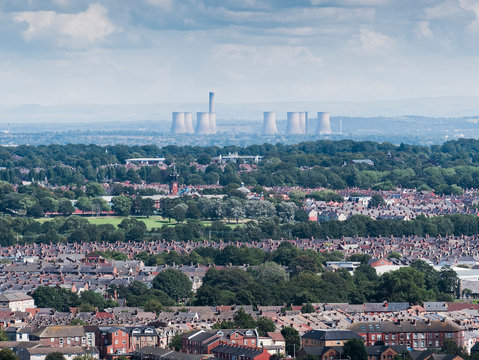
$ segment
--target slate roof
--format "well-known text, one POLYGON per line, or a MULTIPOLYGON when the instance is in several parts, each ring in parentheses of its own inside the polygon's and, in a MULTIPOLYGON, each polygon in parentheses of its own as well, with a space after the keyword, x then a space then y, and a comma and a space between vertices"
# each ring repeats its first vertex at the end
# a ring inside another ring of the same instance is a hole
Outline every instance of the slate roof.
POLYGON ((326 329, 328 330, 312 330, 302 336, 302 338, 309 339, 321 340, 325 341, 344 340, 355 338, 362 338, 354 332, 349 330, 332 330, 326 329))
POLYGON ((406 352, 407 352, 407 347, 403 345, 396 345, 390 346, 382 345, 378 345, 376 346, 366 346, 366 351, 368 356, 378 356, 388 349, 390 348, 394 350, 396 352, 400 354, 406 352))
POLYGON ((63 325, 61 326, 57 326, 41 327, 36 330, 32 332, 32 336, 43 338, 53 338, 76 337, 85 337, 85 332, 83 326, 67 326, 63 325))
POLYGON ((352 324, 349 328, 349 330, 359 333, 375 333, 382 332, 386 333, 403 332, 408 332, 412 333, 417 332, 457 332, 463 330, 462 327, 450 321, 432 320, 428 322, 424 321, 417 321, 413 322, 409 321, 393 322, 392 321, 386 322, 359 322, 352 324))
POLYGON ((260 349, 238 346, 226 345, 219 345, 212 350, 212 353, 229 354, 233 356, 240 357, 247 357, 252 358, 262 354, 263 351, 260 349))
POLYGON ((4 293, 0 294, 0 301, 3 302, 23 301, 33 300, 32 299, 32 297, 24 293, 20 292, 15 292, 13 293, 4 293))

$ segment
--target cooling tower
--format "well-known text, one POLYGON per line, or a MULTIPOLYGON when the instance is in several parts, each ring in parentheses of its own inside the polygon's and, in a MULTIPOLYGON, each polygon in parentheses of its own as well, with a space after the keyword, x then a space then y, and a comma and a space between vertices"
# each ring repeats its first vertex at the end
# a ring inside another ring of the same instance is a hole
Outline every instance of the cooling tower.
POLYGON ((299 115, 300 124, 302 131, 303 134, 306 134, 307 132, 307 112, 300 112, 299 115))
POLYGON ((194 132, 194 131, 192 119, 192 113, 190 112, 186 112, 184 113, 185 125, 185 132, 189 134, 195 133, 194 132))
POLYGON ((186 132, 185 123, 185 113, 181 112, 173 112, 172 115, 172 121, 171 134, 182 134, 186 132))
POLYGON ((209 112, 197 112, 197 118, 195 134, 209 134, 211 133, 210 126, 210 121, 209 112))
POLYGON ((316 134, 321 135, 327 135, 332 134, 332 132, 330 122, 330 116, 329 112, 318 112, 318 116, 316 134))
POLYGON ((216 114, 214 112, 210 112, 209 115, 210 133, 215 134, 217 132, 216 121, 216 114))
POLYGON ((287 115, 287 123, 286 134, 289 135, 294 135, 301 134, 303 133, 302 128, 300 122, 299 112, 288 112, 287 115))
POLYGON ((274 135, 278 133, 276 121, 276 113, 274 112, 265 112, 263 113, 264 117, 262 131, 262 135, 274 135))

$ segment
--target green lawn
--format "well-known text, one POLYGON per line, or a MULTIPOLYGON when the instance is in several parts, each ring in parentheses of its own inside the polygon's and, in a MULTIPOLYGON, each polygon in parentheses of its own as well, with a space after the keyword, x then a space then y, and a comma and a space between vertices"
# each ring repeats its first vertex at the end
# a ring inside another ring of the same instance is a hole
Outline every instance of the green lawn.
MULTIPOLYGON (((138 220, 143 221, 146 225, 148 230, 164 226, 176 226, 177 224, 175 220, 168 222, 168 219, 164 218, 160 216, 152 216, 148 218, 144 217, 134 217, 138 220)), ((85 217, 90 223, 95 225, 110 224, 116 226, 118 226, 125 217, 115 216, 108 216, 106 217, 85 217)), ((37 218, 36 220, 42 223, 46 221, 50 221, 52 218, 37 218)), ((227 223, 227 227, 228 226, 233 228, 242 224, 231 223, 227 223)), ((211 225, 211 221, 201 221, 202 224, 207 225, 211 225)))

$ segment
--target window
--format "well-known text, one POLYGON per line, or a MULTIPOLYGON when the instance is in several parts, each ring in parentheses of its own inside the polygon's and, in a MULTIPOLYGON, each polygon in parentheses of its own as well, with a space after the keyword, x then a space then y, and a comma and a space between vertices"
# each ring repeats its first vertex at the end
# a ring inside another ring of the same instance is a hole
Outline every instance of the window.
POLYGON ((126 340, 123 340, 123 344, 126 344, 126 340))
POLYGON ((411 340, 409 339, 411 338, 409 333, 408 332, 406 336, 407 340, 411 340))
POLYGON ((244 345, 247 345, 247 341, 245 339, 244 341, 244 345))
POLYGON ((394 334, 392 334, 392 340, 395 340, 396 339, 396 335, 394 334))
POLYGON ((375 334, 371 335, 371 340, 373 340, 374 342, 375 338, 375 335, 373 335, 375 334))
POLYGON ((377 338, 378 341, 381 341, 382 335, 380 334, 378 334, 376 338, 377 338))
POLYGON ((115 345, 119 344, 118 343, 118 340, 115 340, 115 345))

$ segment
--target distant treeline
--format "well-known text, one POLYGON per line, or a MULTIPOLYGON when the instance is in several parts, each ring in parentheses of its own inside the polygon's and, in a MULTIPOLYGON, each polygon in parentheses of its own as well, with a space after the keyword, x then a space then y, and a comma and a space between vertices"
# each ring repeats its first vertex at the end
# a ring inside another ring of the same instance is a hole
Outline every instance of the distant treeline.
POLYGON ((166 183, 169 179, 171 169, 162 170, 155 166, 146 166, 136 170, 116 166, 124 163, 126 158, 143 157, 165 157, 167 165, 175 162, 181 184, 219 184, 224 185, 244 183, 253 186, 279 186, 283 185, 340 189, 351 187, 389 189, 398 186, 409 188, 433 189, 441 193, 460 193, 463 188, 479 188, 479 140, 461 139, 440 145, 426 146, 396 145, 366 141, 356 142, 351 140, 307 142, 293 145, 254 145, 242 148, 237 146, 219 147, 168 146, 161 148, 153 145, 143 146, 129 146, 65 145, 2 147, 0 153, 0 180, 15 184, 25 181, 47 181, 53 185, 83 186, 87 182, 99 182, 166 183), (237 152, 244 155, 260 155, 265 157, 258 165, 257 171, 247 172, 240 171, 240 162, 226 165, 224 169, 215 164, 210 164, 212 156, 237 152), (350 164, 351 159, 372 159, 374 166, 363 164, 350 164), (207 166, 204 172, 189 164, 195 161, 207 166))

